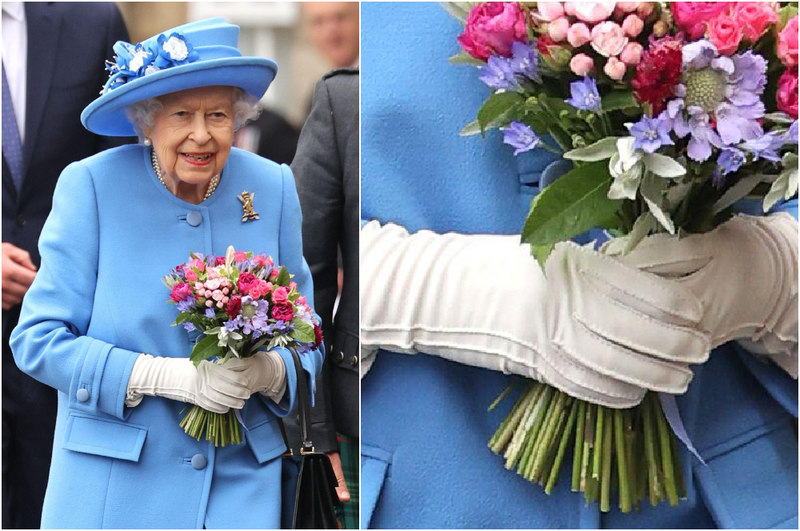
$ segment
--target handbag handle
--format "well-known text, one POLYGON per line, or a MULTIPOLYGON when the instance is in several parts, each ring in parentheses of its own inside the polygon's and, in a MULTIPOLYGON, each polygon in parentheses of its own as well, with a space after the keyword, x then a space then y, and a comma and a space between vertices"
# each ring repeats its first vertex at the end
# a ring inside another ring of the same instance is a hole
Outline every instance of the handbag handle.
MULTIPOLYGON (((298 414, 302 440, 301 447, 301 454, 309 453, 315 451, 311 439, 311 403, 310 394, 305 377, 305 372, 302 366, 299 355, 294 347, 286 347, 292 355, 293 360, 297 377, 296 393, 298 414)), ((278 419, 280 427, 287 450, 287 455, 292 455, 291 447, 285 432, 285 428, 282 419, 278 419)))

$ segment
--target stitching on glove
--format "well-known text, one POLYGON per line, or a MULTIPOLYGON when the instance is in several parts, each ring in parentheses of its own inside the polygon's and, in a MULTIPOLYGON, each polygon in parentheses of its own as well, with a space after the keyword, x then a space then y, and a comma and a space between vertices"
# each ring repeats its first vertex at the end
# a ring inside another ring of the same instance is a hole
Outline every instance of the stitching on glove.
MULTIPOLYGON (((588 380, 580 381, 575 381, 572 377, 568 376, 551 362, 546 355, 541 358, 551 369, 560 375, 566 380, 574 383, 577 385, 603 396, 608 396, 625 400, 634 400, 638 399, 638 395, 634 393, 627 393, 623 391, 616 391, 602 390, 590 384, 588 380)), ((581 366, 568 356, 561 353, 560 359, 568 364, 578 371, 587 375, 592 373, 586 368, 581 366)), ((556 343, 557 350, 563 350, 556 343)))
MULTIPOLYGON (((521 339, 515 336, 501 334, 495 331, 486 329, 462 328, 440 328, 428 327, 422 324, 415 324, 407 327, 398 325, 384 325, 362 326, 362 342, 364 342, 363 331, 376 332, 389 332, 387 331, 409 333, 415 331, 421 331, 435 333, 452 333, 472 335, 484 335, 506 340, 531 349, 532 350, 537 350, 534 344, 521 339)), ((371 346, 368 340, 366 345, 371 346)))

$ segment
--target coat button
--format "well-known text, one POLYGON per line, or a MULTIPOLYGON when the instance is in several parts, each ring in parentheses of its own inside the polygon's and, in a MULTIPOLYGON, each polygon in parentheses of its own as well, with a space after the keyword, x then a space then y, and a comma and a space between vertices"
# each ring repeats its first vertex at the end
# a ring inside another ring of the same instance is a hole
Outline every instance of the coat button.
POLYGON ((339 351, 335 356, 335 360, 338 364, 339 363, 343 361, 345 356, 343 352, 339 351))
POLYGON ((81 402, 86 402, 90 399, 90 394, 88 390, 84 388, 77 390, 76 396, 77 400, 81 402))
POLYGON ((200 225, 202 221, 202 215, 197 211, 190 211, 187 215, 186 219, 188 224, 193 227, 196 227, 200 225))
POLYGON ((358 358, 356 355, 352 355, 350 359, 350 364, 353 368, 354 367, 358 364, 358 358))
POLYGON ((205 468, 207 464, 207 458, 201 454, 197 454, 192 457, 191 461, 191 465, 197 470, 201 470, 205 468))

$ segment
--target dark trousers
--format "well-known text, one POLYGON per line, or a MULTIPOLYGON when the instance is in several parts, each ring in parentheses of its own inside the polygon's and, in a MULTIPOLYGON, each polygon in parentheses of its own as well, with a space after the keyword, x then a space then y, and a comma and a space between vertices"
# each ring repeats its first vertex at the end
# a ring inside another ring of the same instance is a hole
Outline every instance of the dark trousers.
POLYGON ((17 323, 20 308, 18 306, 2 313, 2 369, 2 528, 39 528, 53 445, 53 437, 57 408, 57 391, 40 383, 20 371, 15 364, 9 345, 10 334, 17 323))

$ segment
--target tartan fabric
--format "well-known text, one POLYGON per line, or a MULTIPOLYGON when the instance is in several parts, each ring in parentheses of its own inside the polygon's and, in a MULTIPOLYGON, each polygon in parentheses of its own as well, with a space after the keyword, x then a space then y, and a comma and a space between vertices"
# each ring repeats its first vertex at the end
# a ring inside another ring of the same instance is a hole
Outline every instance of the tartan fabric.
POLYGON ((360 456, 358 439, 350 438, 338 433, 338 439, 343 472, 345 476, 347 487, 351 497, 351 500, 341 506, 340 522, 342 523, 344 529, 359 529, 359 471, 359 460, 360 456))

